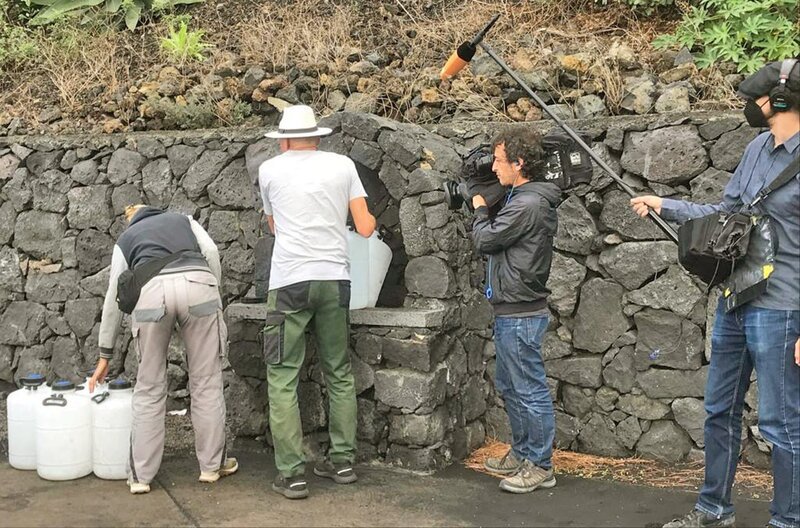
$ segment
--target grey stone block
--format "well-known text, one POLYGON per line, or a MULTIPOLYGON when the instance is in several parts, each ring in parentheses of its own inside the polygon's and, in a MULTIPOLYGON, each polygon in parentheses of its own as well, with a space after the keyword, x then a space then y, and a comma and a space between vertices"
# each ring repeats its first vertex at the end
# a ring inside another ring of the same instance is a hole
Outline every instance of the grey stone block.
POLYGON ((384 369, 376 371, 375 378, 375 396, 377 400, 387 405, 408 411, 422 414, 430 412, 444 401, 446 385, 446 370, 441 368, 429 373, 424 373, 406 368, 398 368, 396 369, 384 369))
POLYGON ((389 431, 389 441, 407 445, 423 447, 433 445, 443 440, 448 427, 448 416, 446 408, 440 407, 431 413, 426 415, 405 414, 407 415, 392 415, 389 431))
POLYGON ((637 454, 646 458, 650 458, 667 463, 674 463, 683 460, 689 453, 692 447, 692 442, 688 434, 671 421, 663 420, 652 423, 650 429, 642 435, 637 444, 636 449, 637 454))

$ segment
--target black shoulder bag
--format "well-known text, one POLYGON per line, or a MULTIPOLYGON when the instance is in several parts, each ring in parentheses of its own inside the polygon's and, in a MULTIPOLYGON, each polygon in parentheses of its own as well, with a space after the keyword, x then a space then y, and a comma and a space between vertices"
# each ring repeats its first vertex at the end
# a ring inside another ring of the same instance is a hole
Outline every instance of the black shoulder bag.
POLYGON ((118 279, 117 286, 117 295, 116 299, 120 310, 125 313, 130 314, 132 313, 138 301, 142 288, 166 266, 191 250, 183 250, 160 258, 150 260, 140 265, 133 270, 126 270, 121 273, 118 279))
MULTIPOLYGON (((737 261, 743 258, 747 253, 751 233, 755 224, 754 217, 741 211, 718 212, 685 222, 678 230, 679 261, 686 270, 700 278, 711 287, 721 283, 729 277, 737 261)), ((763 200, 772 192, 786 184, 800 172, 800 159, 795 158, 768 186, 761 191, 746 209, 750 210, 763 200)))

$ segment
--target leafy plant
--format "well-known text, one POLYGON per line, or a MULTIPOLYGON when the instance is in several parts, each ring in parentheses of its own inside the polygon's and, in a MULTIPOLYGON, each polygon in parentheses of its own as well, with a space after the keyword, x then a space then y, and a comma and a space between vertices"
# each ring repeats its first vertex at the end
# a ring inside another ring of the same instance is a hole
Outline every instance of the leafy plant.
POLYGON ((206 59, 203 52, 212 45, 203 42, 202 39, 204 32, 200 30, 189 30, 186 21, 180 19, 177 30, 174 25, 170 22, 169 31, 169 36, 161 39, 160 42, 161 49, 175 61, 182 64, 188 60, 202 61, 206 59))
POLYGON ((103 12, 113 15, 121 16, 129 30, 134 30, 145 15, 155 16, 173 9, 177 5, 201 3, 205 0, 24 0, 32 4, 41 6, 41 10, 29 21, 33 25, 47 24, 66 16, 76 16, 80 15, 89 16, 103 12), (100 4, 104 4, 101 10, 100 4))
POLYGON ((35 55, 37 50, 37 43, 24 28, 7 24, 0 18, 0 67, 10 67, 16 64, 21 64, 35 55))
POLYGON ((684 17, 674 33, 660 36, 653 41, 655 48, 685 47, 696 52, 696 62, 699 68, 706 68, 720 61, 729 61, 735 63, 739 71, 745 73, 754 72, 766 62, 792 57, 800 53, 795 23, 798 6, 798 0, 700 0, 697 5, 690 6, 685 12, 684 17))

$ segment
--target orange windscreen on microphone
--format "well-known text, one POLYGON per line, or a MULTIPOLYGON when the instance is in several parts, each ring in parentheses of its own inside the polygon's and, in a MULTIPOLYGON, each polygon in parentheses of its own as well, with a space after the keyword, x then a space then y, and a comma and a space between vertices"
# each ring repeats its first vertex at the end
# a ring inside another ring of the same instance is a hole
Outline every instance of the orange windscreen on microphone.
POLYGON ((474 56, 476 52, 476 46, 469 42, 464 42, 457 48, 456 52, 452 54, 441 71, 440 78, 444 80, 453 76, 460 72, 474 56))
POLYGON ((464 60, 459 57, 457 52, 454 52, 450 57, 442 69, 440 75, 440 79, 444 80, 454 76, 462 70, 468 63, 468 62, 464 60))

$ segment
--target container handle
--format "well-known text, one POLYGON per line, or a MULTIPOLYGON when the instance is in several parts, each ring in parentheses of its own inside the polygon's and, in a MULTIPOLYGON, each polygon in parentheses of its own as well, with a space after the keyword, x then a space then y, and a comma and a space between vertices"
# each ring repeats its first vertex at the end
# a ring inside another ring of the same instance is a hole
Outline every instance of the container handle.
POLYGON ((58 394, 60 395, 51 396, 44 399, 42 403, 43 406, 59 406, 63 407, 67 405, 67 401, 62 394, 58 394))
POLYGON ((111 394, 107 391, 104 392, 96 395, 91 398, 91 400, 98 404, 99 404, 106 400, 110 395, 111 394))

